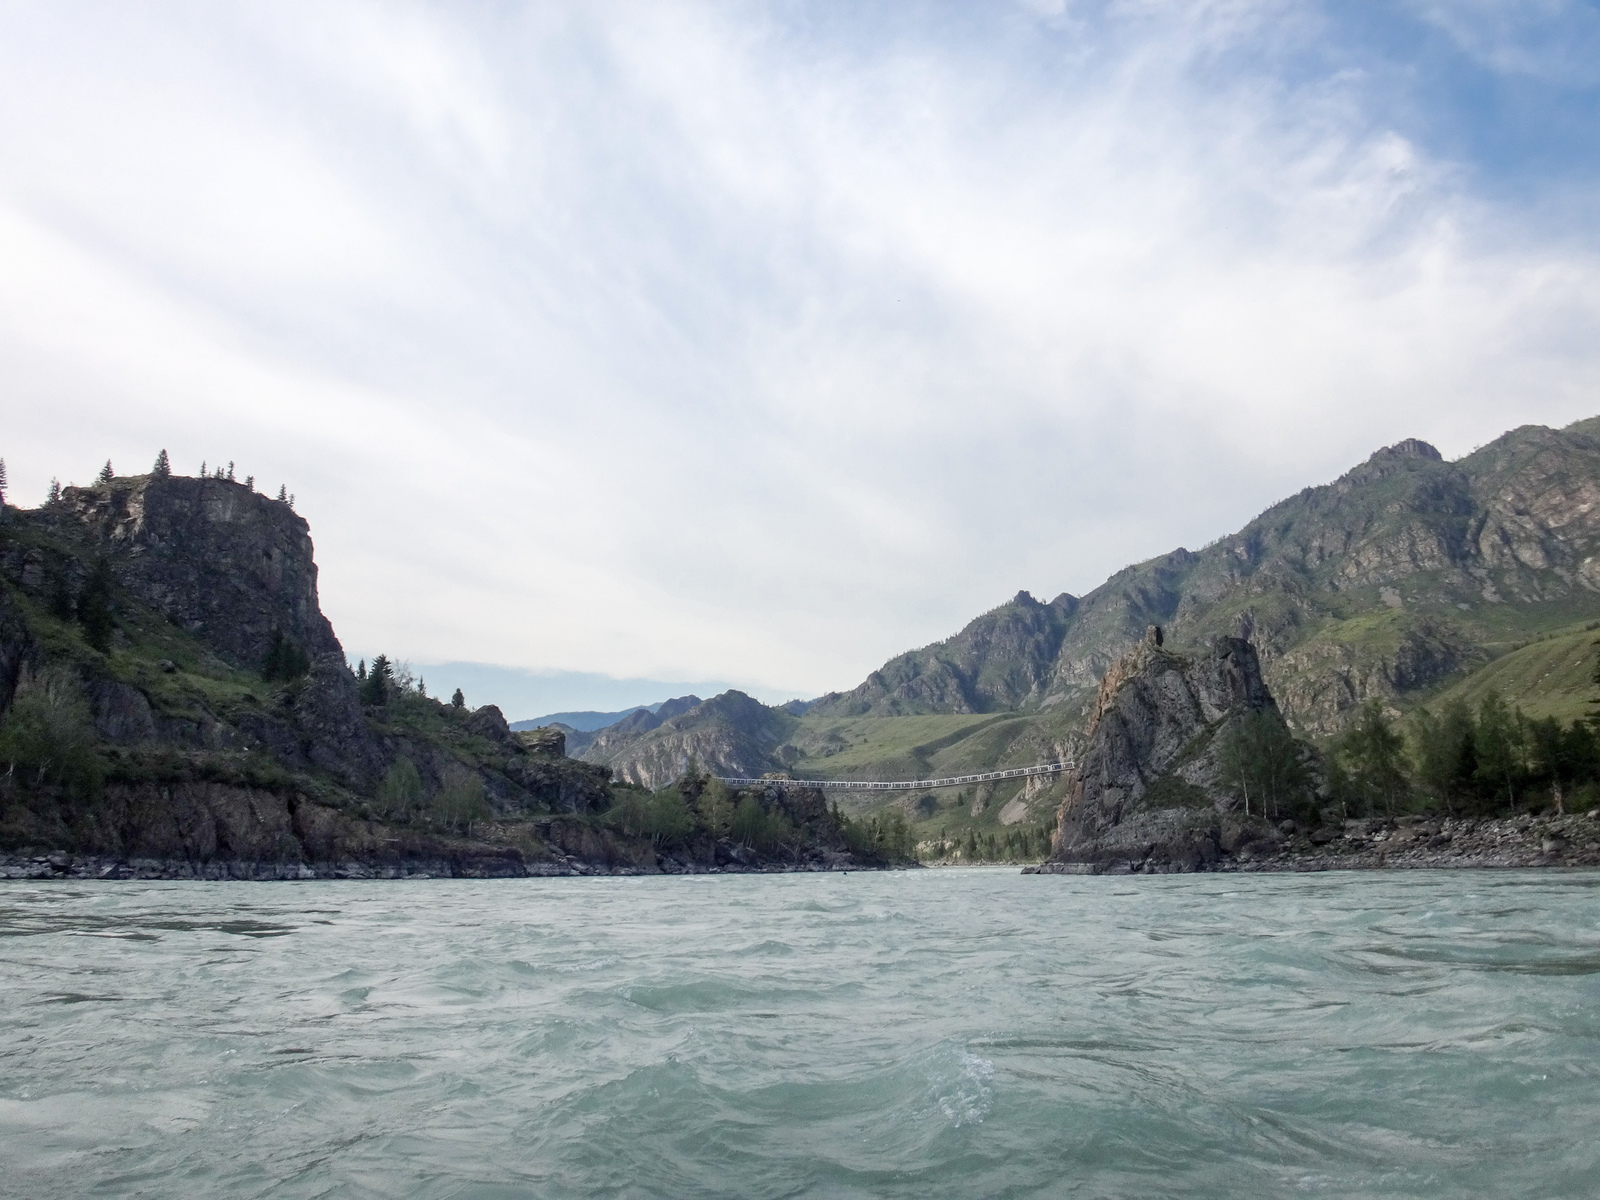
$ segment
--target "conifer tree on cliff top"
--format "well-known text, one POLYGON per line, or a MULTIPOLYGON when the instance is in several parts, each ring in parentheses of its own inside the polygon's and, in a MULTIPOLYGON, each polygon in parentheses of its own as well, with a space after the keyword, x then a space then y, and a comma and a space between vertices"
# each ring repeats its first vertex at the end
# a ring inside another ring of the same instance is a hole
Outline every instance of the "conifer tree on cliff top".
POLYGON ((387 705, 389 687, 392 683, 392 670, 386 655, 378 654, 371 663, 365 683, 361 690, 362 703, 370 705, 387 705))
POLYGON ((167 450, 163 448, 159 453, 154 463, 151 474, 157 478, 165 479, 171 477, 171 467, 167 450))
POLYGON ((111 461, 108 459, 97 476, 96 483, 102 485, 110 483, 114 477, 114 472, 111 461))
POLYGON ((7 479, 4 459, 0 457, 0 506, 3 506, 5 501, 4 496, 7 485, 7 479))
POLYGON ((465 708, 465 701, 462 689, 458 687, 454 692, 450 702, 451 707, 459 710, 465 708))

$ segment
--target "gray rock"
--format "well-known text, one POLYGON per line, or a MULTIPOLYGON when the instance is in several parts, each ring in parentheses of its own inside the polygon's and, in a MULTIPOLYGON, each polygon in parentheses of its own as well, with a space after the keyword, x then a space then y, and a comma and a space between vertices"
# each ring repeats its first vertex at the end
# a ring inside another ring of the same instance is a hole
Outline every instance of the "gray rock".
POLYGON ((466 721, 465 726, 469 732, 498 743, 511 744, 515 739, 501 710, 495 705, 485 705, 476 709, 466 721))
POLYGON ((154 739, 157 735, 157 728, 149 702, 139 690, 129 685, 110 680, 99 680, 89 686, 88 691, 94 714, 95 729, 101 738, 120 744, 130 744, 154 739))
POLYGON ((1234 801, 1216 786, 1218 744, 1235 722, 1254 710, 1280 717, 1262 679, 1254 647, 1239 638, 1220 638, 1205 657, 1190 659, 1163 648, 1152 629, 1143 642, 1112 667, 1104 676, 1090 723, 1087 748, 1060 812, 1054 862, 1094 864, 1097 870, 1197 870, 1209 868, 1225 852, 1235 852, 1268 834, 1230 815, 1234 801))

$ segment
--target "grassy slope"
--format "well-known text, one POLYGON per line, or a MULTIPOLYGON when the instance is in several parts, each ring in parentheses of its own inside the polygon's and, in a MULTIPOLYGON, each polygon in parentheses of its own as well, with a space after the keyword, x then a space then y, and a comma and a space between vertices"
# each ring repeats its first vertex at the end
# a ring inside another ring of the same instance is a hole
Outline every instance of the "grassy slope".
MULTIPOLYGON (((252 712, 271 712, 288 684, 264 681, 258 672, 234 668, 198 639, 119 587, 115 589, 116 631, 110 652, 103 655, 89 646, 77 621, 61 619, 8 581, 0 581, 53 664, 70 665, 81 677, 109 679, 132 685, 145 694, 156 717, 204 724, 214 720, 229 724, 252 712), (170 674, 160 667, 164 659, 179 668, 170 674)), ((276 760, 250 749, 204 750, 142 744, 134 747, 103 746, 112 777, 144 778, 182 775, 200 761, 214 774, 244 782, 289 786, 342 806, 358 800, 328 777, 286 771, 276 760)), ((370 711, 378 733, 410 737, 440 745, 469 766, 494 766, 501 755, 493 744, 461 728, 461 719, 434 702, 400 696, 384 709, 370 711)), ((87 560, 93 550, 84 543, 19 521, 6 528, 11 543, 87 560)))
MULTIPOLYGON (((1002 713, 983 715, 924 715, 889 717, 803 717, 791 743, 804 753, 787 768, 796 776, 818 778, 900 779, 938 777, 1051 761, 1082 724, 1075 715, 1002 713)), ((1028 787, 1024 782, 1006 782, 981 788, 945 789, 926 793, 842 794, 841 807, 855 814, 879 812, 898 805, 906 814, 918 839, 933 838, 943 831, 955 838, 971 828, 986 833, 1004 828, 999 815, 1009 802, 1028 787)), ((1034 785, 1022 821, 1035 824, 1052 819, 1060 800, 1060 781, 1034 785)))
POLYGON ((1600 625, 1590 621, 1585 627, 1561 630, 1509 652, 1425 700, 1426 707, 1436 712, 1459 699, 1475 710, 1490 691, 1497 691, 1508 703, 1520 707, 1529 718, 1553 716, 1565 722, 1588 716, 1598 691, 1591 678, 1595 668, 1600 625))

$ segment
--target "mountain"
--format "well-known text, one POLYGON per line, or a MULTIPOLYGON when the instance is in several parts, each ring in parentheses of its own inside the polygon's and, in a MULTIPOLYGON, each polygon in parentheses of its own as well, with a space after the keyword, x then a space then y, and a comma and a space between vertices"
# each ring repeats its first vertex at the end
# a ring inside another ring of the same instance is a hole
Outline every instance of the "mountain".
POLYGON ((553 713, 537 718, 510 722, 510 728, 516 732, 557 724, 579 732, 593 732, 605 728, 638 711, 654 711, 659 708, 662 702, 651 705, 638 705, 616 712, 580 711, 553 713))
POLYGON ((776 752, 798 725, 798 719, 782 709, 769 707, 739 691, 731 690, 709 700, 691 696, 668 700, 655 713, 637 712, 596 735, 580 754, 582 760, 609 767, 617 777, 652 789, 682 776, 691 758, 704 770, 721 776, 756 777, 779 766, 776 752))
POLYGON ((1064 594, 1045 604, 1022 592, 943 642, 897 656, 848 693, 824 696, 807 715, 888 716, 924 713, 1085 712, 1106 669, 1154 623, 1163 626, 1177 649, 1197 649, 1222 634, 1254 642, 1268 683, 1292 726, 1309 736, 1333 734, 1369 696, 1394 704, 1414 699, 1534 636, 1600 616, 1600 417, 1557 430, 1525 425, 1454 463, 1425 442, 1409 440, 1387 447, 1331 484, 1306 489, 1198 552, 1182 549, 1124 569, 1081 599, 1064 594))
MULTIPOLYGON (((782 770, 803 778, 929 778, 1073 758, 1083 754, 1095 699, 1106 672, 1155 625, 1163 626, 1172 653, 1204 656, 1219 636, 1251 642, 1278 711, 1297 734, 1318 739, 1338 732, 1368 697, 1402 710, 1459 695, 1474 701, 1496 686, 1535 713, 1587 711, 1600 609, 1600 422, 1600 417, 1561 429, 1521 427, 1455 463, 1416 439, 1382 449, 1331 484, 1305 489, 1198 552, 1182 549, 1124 569, 1091 593, 1042 602, 1022 591, 947 640, 896 656, 849 693, 830 693, 803 708, 770 709, 734 692, 674 718, 619 721, 580 753, 644 784, 671 779, 689 757, 724 773, 750 775, 782 770)), ((921 836, 1053 820, 1067 783, 1059 777, 889 798, 845 795, 843 803, 859 811, 902 805, 921 836)))

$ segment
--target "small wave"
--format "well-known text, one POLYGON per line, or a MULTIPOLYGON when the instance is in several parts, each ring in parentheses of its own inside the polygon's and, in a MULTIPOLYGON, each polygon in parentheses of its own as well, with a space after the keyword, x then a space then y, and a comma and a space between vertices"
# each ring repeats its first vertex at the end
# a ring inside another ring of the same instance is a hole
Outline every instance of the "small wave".
POLYGON ((931 1080, 937 1092, 937 1105, 948 1123, 954 1127, 981 1123, 992 1110, 994 1099, 993 1078, 996 1069, 993 1061, 965 1051, 960 1055, 953 1074, 941 1076, 935 1075, 931 1080))

